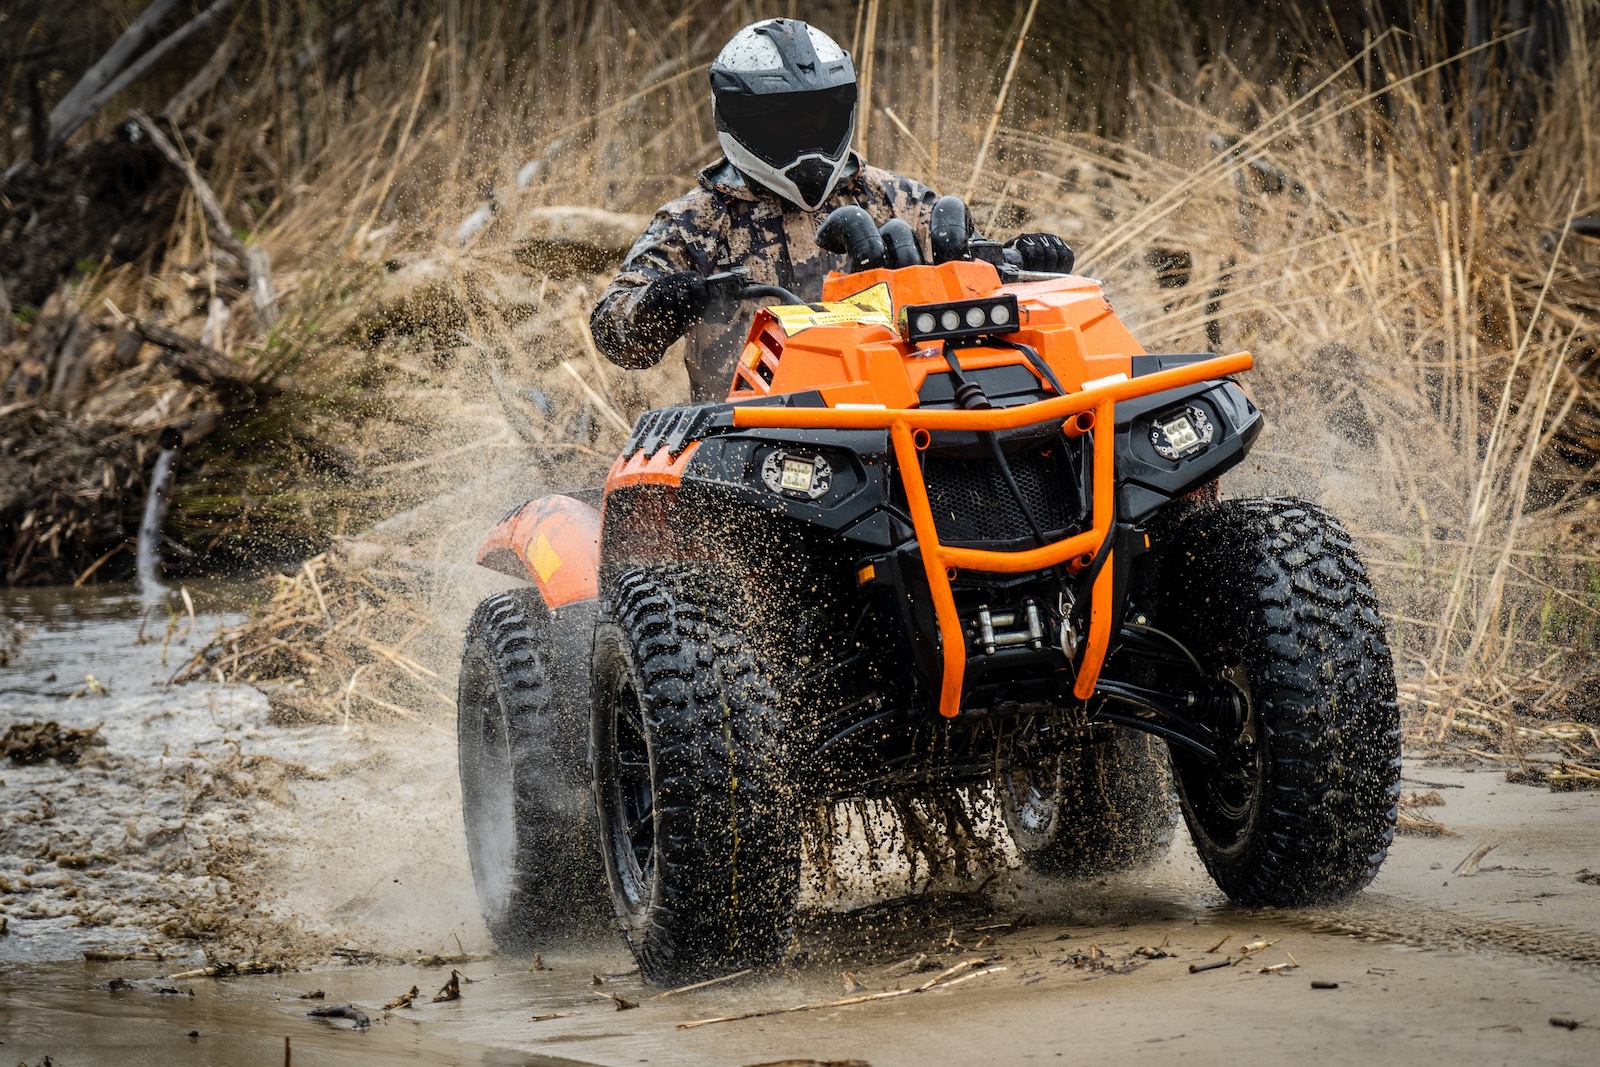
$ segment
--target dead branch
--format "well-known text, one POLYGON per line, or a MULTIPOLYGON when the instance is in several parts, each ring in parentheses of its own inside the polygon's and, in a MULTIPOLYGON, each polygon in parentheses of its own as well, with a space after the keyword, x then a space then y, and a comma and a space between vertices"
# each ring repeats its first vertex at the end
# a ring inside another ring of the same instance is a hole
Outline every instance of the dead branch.
POLYGON ((280 376, 263 382, 251 375, 247 368, 222 353, 198 340, 154 324, 130 320, 137 335, 164 351, 163 360, 178 378, 196 384, 217 388, 226 388, 260 394, 276 395, 294 389, 294 381, 280 376))
MULTIPOLYGON (((174 48, 195 33, 214 22, 232 4, 234 0, 216 0, 211 6, 165 38, 118 75, 86 104, 86 119, 99 111, 104 105, 138 79, 152 66, 174 48)), ((52 153, 58 150, 72 131, 66 131, 46 149, 52 153)))
POLYGON ((202 175, 142 110, 134 109, 130 114, 168 161, 185 176, 211 224, 211 239, 247 269, 253 308, 263 325, 270 325, 277 319, 276 296, 273 289, 270 258, 264 248, 254 245, 248 246, 235 235, 216 196, 202 175))
POLYGON ((239 38, 230 33, 219 45, 205 64, 167 103, 161 111, 161 117, 175 124, 181 122, 188 110, 216 85, 238 54, 242 46, 239 38))
MULTIPOLYGON (((72 112, 61 115, 61 120, 55 120, 60 106, 50 112, 50 133, 45 143, 45 163, 54 156, 74 133, 126 88, 136 82, 167 53, 216 21, 234 4, 234 0, 217 0, 210 7, 174 30, 152 48, 119 72, 108 72, 110 80, 72 112)), ((163 0, 157 0, 149 9, 163 8, 163 14, 172 7, 169 2, 163 7, 163 0)), ((146 29, 154 29, 154 22, 146 29)), ((102 64, 94 64, 97 71, 102 64)))
POLYGON ((751 974, 753 970, 748 968, 740 971, 695 983, 670 989, 655 995, 650 999, 658 1000, 685 993, 699 990, 733 981, 751 974))
POLYGON ((211 239, 239 261, 241 265, 249 266, 249 256, 243 243, 234 234, 218 200, 207 182, 161 130, 143 111, 136 108, 129 113, 131 117, 147 135, 171 165, 184 174, 211 224, 211 239))
POLYGON ((951 986, 971 978, 1006 971, 1006 967, 989 967, 985 958, 975 957, 963 961, 943 971, 923 984, 907 988, 853 996, 823 1002, 807 1003, 788 1007, 749 1011, 727 1016, 696 1020, 678 1024, 678 1029, 688 1029, 712 1024, 780 1014, 794 1013, 840 1007, 919 994, 935 988, 951 986), (976 971, 961 978, 955 977, 965 971, 976 971))
POLYGON ((134 56, 177 4, 178 0, 153 0, 150 6, 134 20, 100 60, 96 62, 50 111, 43 145, 36 147, 35 164, 44 165, 70 136, 96 113, 98 106, 91 106, 92 102, 117 75, 124 70, 134 56))

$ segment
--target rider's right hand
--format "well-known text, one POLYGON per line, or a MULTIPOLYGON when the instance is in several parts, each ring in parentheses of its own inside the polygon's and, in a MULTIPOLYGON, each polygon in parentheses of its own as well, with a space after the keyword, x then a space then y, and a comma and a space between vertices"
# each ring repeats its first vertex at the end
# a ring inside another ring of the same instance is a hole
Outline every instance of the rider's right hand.
POLYGON ((648 335, 650 342, 664 348, 677 340, 697 321, 703 319, 711 301, 711 289, 702 275, 691 270, 666 274, 652 281, 639 296, 636 319, 640 330, 648 335))

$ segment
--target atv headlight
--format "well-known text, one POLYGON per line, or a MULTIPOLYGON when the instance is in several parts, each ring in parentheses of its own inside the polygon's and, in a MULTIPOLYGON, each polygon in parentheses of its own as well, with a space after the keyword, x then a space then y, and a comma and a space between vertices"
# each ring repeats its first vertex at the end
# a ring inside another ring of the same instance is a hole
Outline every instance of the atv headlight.
POLYGON ((930 305, 912 305, 905 309, 907 339, 912 342, 971 337, 1016 332, 1019 316, 1016 296, 1007 294, 1003 296, 930 305))
POLYGON ((769 490, 779 495, 806 500, 815 500, 826 494, 832 483, 833 472, 830 464, 822 455, 773 450, 764 458, 761 469, 762 480, 769 490))
POLYGON ((1150 438, 1155 451, 1164 458, 1175 461, 1200 452, 1214 441, 1214 429, 1211 421, 1200 407, 1192 404, 1159 413, 1154 419, 1150 428, 1150 438))

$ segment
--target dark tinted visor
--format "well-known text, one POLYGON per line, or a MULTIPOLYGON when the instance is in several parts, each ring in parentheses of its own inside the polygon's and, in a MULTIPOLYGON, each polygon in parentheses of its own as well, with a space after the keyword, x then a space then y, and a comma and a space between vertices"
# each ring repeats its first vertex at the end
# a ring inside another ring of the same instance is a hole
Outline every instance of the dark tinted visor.
POLYGON ((857 91, 854 83, 824 90, 778 94, 754 95, 721 94, 717 101, 718 111, 725 125, 738 141, 764 161, 780 169, 802 155, 814 152, 836 158, 843 150, 850 132, 857 91))

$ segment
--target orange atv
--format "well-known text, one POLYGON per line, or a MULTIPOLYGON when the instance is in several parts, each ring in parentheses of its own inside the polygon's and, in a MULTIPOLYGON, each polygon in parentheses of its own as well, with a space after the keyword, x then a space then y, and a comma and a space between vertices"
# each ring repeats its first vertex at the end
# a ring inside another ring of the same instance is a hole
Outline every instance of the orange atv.
POLYGON ((849 256, 850 270, 827 278, 821 304, 725 275, 718 284, 779 303, 756 310, 727 401, 665 408, 641 416, 599 495, 534 499, 507 516, 482 547, 478 562, 531 583, 483 602, 467 632, 459 695, 460 774, 472 865, 486 921, 502 947, 516 947, 591 912, 607 895, 647 979, 681 982, 777 961, 788 943, 799 883, 801 826, 820 803, 901 793, 993 795, 1025 864, 1038 871, 1078 873, 1150 858, 1171 836, 1167 759, 1184 817, 1204 865, 1229 897, 1248 905, 1292 905, 1354 893, 1373 879, 1394 834, 1400 754, 1393 664, 1368 579, 1343 527, 1319 506, 1292 499, 1217 499, 1216 478, 1243 458, 1264 423, 1233 377, 1253 365, 1250 355, 1148 355, 1119 321, 1094 280, 1019 271, 996 244, 971 238, 964 204, 941 199, 930 226, 930 265, 903 221, 876 228, 860 208, 840 208, 818 232, 819 245, 849 256))

